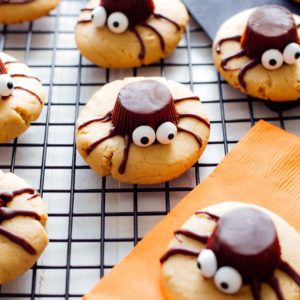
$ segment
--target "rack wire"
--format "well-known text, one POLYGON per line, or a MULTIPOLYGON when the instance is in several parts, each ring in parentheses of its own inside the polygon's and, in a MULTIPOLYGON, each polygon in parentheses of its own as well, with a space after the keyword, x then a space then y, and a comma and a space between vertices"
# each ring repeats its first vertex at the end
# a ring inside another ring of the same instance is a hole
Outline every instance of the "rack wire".
POLYGON ((192 20, 177 50, 169 57, 153 65, 129 70, 111 70, 98 68, 80 56, 74 41, 73 30, 84 1, 78 0, 61 0, 59 7, 48 16, 34 22, 1 27, 0 49, 22 60, 35 70, 41 79, 47 92, 47 98, 42 115, 23 135, 11 142, 0 145, 0 169, 13 172, 23 177, 33 186, 39 190, 45 201, 49 212, 48 229, 50 244, 35 266, 19 278, 8 284, 1 286, 0 299, 78 299, 95 285, 97 281, 128 253, 157 222, 179 201, 213 170, 234 144, 261 118, 300 136, 300 107, 281 113, 275 113, 264 106, 261 101, 245 96, 228 85, 218 74, 213 65, 211 54, 211 42, 201 28, 192 20), (202 100, 211 121, 211 136, 206 150, 197 164, 178 179, 158 185, 130 185, 117 182, 110 177, 102 178, 91 171, 76 151, 75 142, 75 122, 80 111, 93 93, 99 88, 110 81, 128 76, 154 76, 164 76, 178 81, 190 87, 202 100))

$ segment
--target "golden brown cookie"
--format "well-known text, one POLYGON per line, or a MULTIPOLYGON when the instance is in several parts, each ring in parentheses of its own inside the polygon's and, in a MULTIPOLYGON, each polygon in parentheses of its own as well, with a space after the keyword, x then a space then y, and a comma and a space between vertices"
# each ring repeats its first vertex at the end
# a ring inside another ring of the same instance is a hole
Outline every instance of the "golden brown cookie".
POLYGON ((0 53, 0 143, 6 142, 22 134, 30 125, 34 121, 38 118, 42 110, 45 96, 42 84, 33 71, 28 67, 7 54, 0 53))
POLYGON ((55 8, 59 3, 60 0, 0 0, 0 23, 8 24, 25 22, 27 21, 31 21, 49 14, 49 12, 55 8))
POLYGON ((97 65, 109 68, 127 68, 150 64, 169 55, 177 46, 182 37, 184 31, 189 19, 187 11, 185 7, 180 0, 132 0, 128 1, 118 0, 102 0, 99 7, 99 0, 91 0, 80 16, 75 31, 77 45, 82 55, 90 60, 97 65))
POLYGON ((48 243, 48 238, 44 228, 47 220, 47 215, 43 201, 37 191, 33 189, 22 179, 11 173, 3 173, 0 169, 0 261, 0 284, 3 284, 14 279, 17 276, 21 275, 27 270, 34 265, 48 243))
POLYGON ((204 209, 190 218, 179 230, 175 231, 175 237, 170 244, 168 250, 162 257, 161 277, 164 290, 169 300, 198 300, 200 295, 206 300, 259 300, 275 300, 279 299, 296 300, 300 299, 300 235, 285 221, 273 213, 261 207, 234 202, 224 202, 204 209), (283 298, 277 296, 283 294, 283 298))
POLYGON ((124 182, 145 184, 160 183, 177 177, 191 167, 199 158, 206 146, 209 135, 209 122, 199 99, 187 88, 181 84, 161 78, 149 78, 137 77, 115 81, 106 85, 94 94, 81 113, 77 121, 76 143, 78 151, 95 172, 102 176, 111 175, 116 179, 124 182))
POLYGON ((243 11, 229 19, 221 26, 215 38, 213 46, 213 57, 215 65, 222 76, 234 87, 249 95, 266 100, 277 101, 286 101, 297 100, 300 96, 300 63, 299 59, 300 53, 299 38, 297 26, 300 22, 300 16, 292 15, 287 9, 274 5, 269 5, 243 11))

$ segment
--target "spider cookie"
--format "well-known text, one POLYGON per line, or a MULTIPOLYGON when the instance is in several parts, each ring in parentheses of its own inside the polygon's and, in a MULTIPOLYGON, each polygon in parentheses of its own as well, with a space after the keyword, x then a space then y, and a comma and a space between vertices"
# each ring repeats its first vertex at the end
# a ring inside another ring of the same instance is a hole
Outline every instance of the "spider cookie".
POLYGON ((20 135, 30 126, 31 122, 36 120, 39 116, 42 110, 44 101, 44 91, 41 82, 30 68, 6 54, 0 52, 0 143, 6 142, 20 135))
POLYGON ((198 212, 187 221, 179 230, 175 231, 175 237, 172 241, 167 251, 161 258, 161 275, 163 287, 168 299, 175 300, 189 299, 190 300, 199 299, 199 295, 203 296, 205 300, 232 300, 236 299, 243 300, 300 300, 300 235, 285 221, 277 215, 261 207, 233 202, 225 202, 208 208, 198 212))
POLYGON ((225 22, 219 30, 214 41, 213 48, 213 57, 215 65, 222 76, 234 87, 239 89, 245 93, 258 98, 279 102, 286 101, 294 101, 300 98, 300 52, 298 28, 300 21, 300 17, 293 14, 285 8, 275 5, 267 5, 260 7, 244 11, 234 16, 225 22))
POLYGON ((115 81, 106 85, 94 94, 83 110, 78 119, 76 137, 77 148, 84 159, 96 173, 102 176, 111 175, 118 180, 129 183, 149 184, 167 181, 179 176, 193 165, 197 161, 204 150, 208 141, 210 125, 205 112, 198 97, 194 96, 192 92, 181 84, 161 78, 148 78, 138 77, 115 81))
POLYGON ((31 21, 49 14, 49 12, 55 8, 59 3, 60 0, 4 0, 0 0, 0 23, 8 24, 25 22, 27 21, 31 21))
POLYGON ((27 270, 34 265, 48 243, 48 238, 44 228, 47 220, 47 216, 43 201, 37 191, 33 189, 22 179, 11 173, 3 173, 0 169, 0 284, 3 284, 14 279, 17 276, 21 275, 27 270))
POLYGON ((177 46, 182 37, 184 31, 189 19, 187 11, 185 7, 180 0, 91 0, 86 8, 82 9, 82 13, 79 18, 75 31, 76 41, 79 49, 83 56, 87 58, 97 65, 109 68, 127 68, 150 64, 169 55, 177 46))

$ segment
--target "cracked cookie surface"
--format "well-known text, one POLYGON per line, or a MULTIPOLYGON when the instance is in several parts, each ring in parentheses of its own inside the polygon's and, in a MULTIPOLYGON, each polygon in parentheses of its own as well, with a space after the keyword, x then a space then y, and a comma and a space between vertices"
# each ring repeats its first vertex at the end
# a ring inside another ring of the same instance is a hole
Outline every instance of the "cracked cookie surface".
POLYGON ((11 95, 7 97, 0 97, 0 143, 3 143, 17 137, 25 131, 30 125, 34 121, 38 118, 42 110, 45 96, 43 88, 41 83, 34 73, 29 67, 10 56, 4 53, 0 53, 0 58, 6 67, 8 75, 10 75, 14 85, 14 89, 11 95))
POLYGON ((77 121, 76 143, 78 151, 95 172, 102 176, 111 175, 116 179, 123 182, 145 184, 160 183, 177 177, 186 171, 198 160, 205 148, 209 137, 209 123, 203 107, 198 97, 195 102, 195 96, 188 88, 181 84, 161 78, 147 78, 156 80, 164 84, 169 89, 173 99, 184 98, 188 99, 175 103, 176 109, 180 115, 187 114, 194 114, 198 117, 203 119, 207 124, 191 117, 186 117, 180 118, 178 124, 181 128, 192 131, 196 135, 202 140, 202 146, 191 134, 184 132, 179 132, 175 138, 170 144, 166 145, 155 143, 148 147, 139 147, 133 143, 130 144, 128 157, 125 172, 121 174, 119 168, 123 160, 125 144, 124 137, 117 135, 106 140, 93 149, 91 153, 87 154, 87 149, 98 140, 104 137, 109 133, 113 126, 112 122, 94 122, 82 128, 82 124, 98 118, 103 118, 108 112, 112 111, 116 102, 120 90, 127 84, 145 80, 146 78, 141 77, 127 78, 115 81, 106 85, 94 94, 81 113, 77 121))

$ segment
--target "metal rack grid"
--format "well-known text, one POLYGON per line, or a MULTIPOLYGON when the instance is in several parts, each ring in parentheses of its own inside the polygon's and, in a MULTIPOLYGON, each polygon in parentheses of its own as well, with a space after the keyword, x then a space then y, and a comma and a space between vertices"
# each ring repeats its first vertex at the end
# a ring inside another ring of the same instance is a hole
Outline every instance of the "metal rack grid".
POLYGON ((248 97, 230 87, 218 74, 214 68, 211 56, 211 41, 192 19, 187 29, 186 33, 177 50, 168 58, 150 66, 128 70, 111 70, 98 68, 80 56, 73 39, 73 29, 84 1, 78 0, 62 0, 58 8, 47 17, 35 22, 1 27, 0 49, 24 61, 32 67, 41 78, 47 93, 47 99, 42 115, 25 134, 11 142, 0 145, 0 168, 6 171, 12 171, 28 180, 34 187, 38 189, 46 202, 49 214, 48 228, 50 244, 35 266, 21 277, 0 288, 0 299, 78 299, 96 284, 98 280, 129 252, 140 239, 185 195, 211 172, 235 143, 261 118, 300 136, 300 107, 283 113, 272 112, 259 101, 248 97), (95 91, 106 83, 127 76, 141 76, 157 75, 176 80, 188 86, 200 96, 211 121, 211 137, 205 152, 197 164, 178 179, 158 185, 130 185, 117 182, 110 177, 101 178, 91 171, 76 152, 74 125, 80 110, 95 91))

